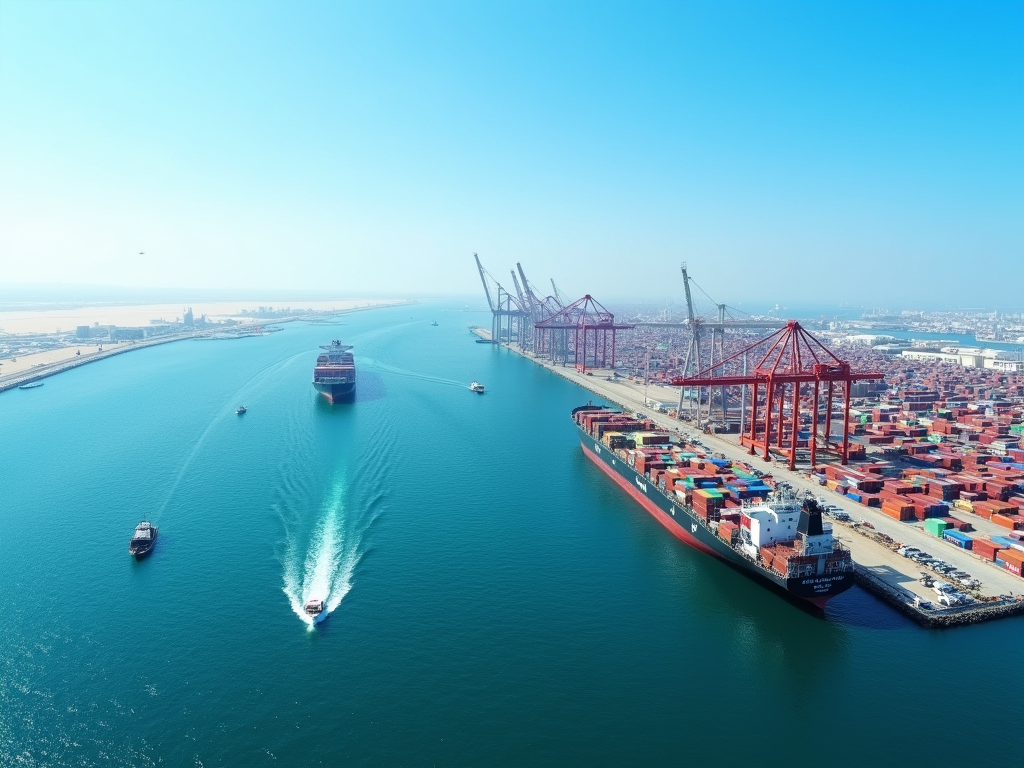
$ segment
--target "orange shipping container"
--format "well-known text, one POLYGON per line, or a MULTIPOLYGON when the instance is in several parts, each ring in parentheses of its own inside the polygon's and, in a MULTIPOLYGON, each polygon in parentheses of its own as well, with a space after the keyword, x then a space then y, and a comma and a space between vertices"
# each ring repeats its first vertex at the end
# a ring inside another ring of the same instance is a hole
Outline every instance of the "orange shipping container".
POLYGON ((1014 549, 1005 549, 999 554, 999 558, 1007 562, 1011 562, 1015 563, 1019 566, 1024 566, 1024 552, 1014 549))

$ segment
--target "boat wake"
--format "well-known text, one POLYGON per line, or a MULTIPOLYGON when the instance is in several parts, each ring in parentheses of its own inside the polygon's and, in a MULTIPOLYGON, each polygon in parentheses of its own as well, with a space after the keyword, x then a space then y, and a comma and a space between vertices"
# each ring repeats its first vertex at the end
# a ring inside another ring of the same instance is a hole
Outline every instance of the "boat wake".
POLYGON ((289 535, 286 546, 283 590, 287 596, 292 609, 300 619, 312 626, 315 620, 304 612, 304 606, 309 599, 316 598, 325 600, 324 616, 318 617, 320 621, 337 608, 351 589, 354 572, 361 556, 361 535, 345 525, 346 519, 344 500, 345 484, 343 479, 335 484, 330 495, 324 501, 319 522, 310 539, 308 549, 302 559, 295 535, 289 535))
POLYGON ((272 506, 281 523, 284 536, 275 549, 282 569, 282 588, 291 609, 309 628, 335 611, 353 588, 357 569, 371 547, 371 530, 384 512, 387 485, 388 455, 394 444, 393 427, 383 410, 375 417, 373 408, 342 415, 339 420, 331 419, 327 425, 306 419, 307 413, 298 409, 289 423, 289 433, 282 443, 290 448, 283 453, 277 498, 272 506), (305 604, 312 599, 324 600, 324 610, 315 620, 305 612, 305 604), (349 482, 350 477, 358 478, 358 482, 349 482))
POLYGON ((304 548, 297 530, 298 525, 286 525, 285 550, 281 559, 283 566, 283 590, 294 613, 311 628, 314 623, 324 620, 338 607, 352 588, 356 569, 368 549, 367 534, 378 517, 383 494, 378 494, 365 505, 346 503, 352 501, 345 479, 341 477, 332 486, 322 504, 317 523, 304 548), (325 604, 324 612, 314 620, 303 608, 310 599, 323 599, 325 604))
POLYGON ((158 524, 163 513, 192 463, 204 445, 208 437, 215 427, 227 420, 234 422, 236 417, 235 404, 260 390, 271 378, 284 368, 302 356, 302 353, 297 353, 266 366, 229 398, 223 402, 192 447, 181 466, 152 521, 158 524))
POLYGON ((360 360, 360 364, 367 368, 389 374, 437 384, 462 388, 468 387, 468 383, 431 375, 418 373, 390 365, 374 360, 363 357, 360 360))

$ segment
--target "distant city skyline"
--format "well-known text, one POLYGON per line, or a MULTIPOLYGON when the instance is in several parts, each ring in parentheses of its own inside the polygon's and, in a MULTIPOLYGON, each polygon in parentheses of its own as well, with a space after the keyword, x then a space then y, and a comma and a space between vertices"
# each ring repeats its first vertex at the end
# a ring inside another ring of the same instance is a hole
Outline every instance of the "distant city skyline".
POLYGON ((1019 308, 1024 259, 1024 6, 1018 2, 570 3, 452 4, 4 2, 0 17, 0 293, 53 285, 112 286, 145 294, 182 290, 202 295, 482 297, 472 253, 503 283, 518 260, 534 281, 605 302, 683 300, 680 261, 714 298, 750 312, 770 307, 1019 308))

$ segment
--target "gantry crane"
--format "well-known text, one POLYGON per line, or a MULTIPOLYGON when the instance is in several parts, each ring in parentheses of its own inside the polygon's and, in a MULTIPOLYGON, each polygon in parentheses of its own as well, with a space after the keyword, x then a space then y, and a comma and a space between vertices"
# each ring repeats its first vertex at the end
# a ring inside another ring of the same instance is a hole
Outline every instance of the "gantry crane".
MULTIPOLYGON (((725 354, 725 330, 773 330, 785 327, 786 323, 779 321, 737 320, 727 320, 727 305, 716 302, 689 276, 686 261, 680 265, 683 280, 687 309, 687 319, 682 322, 636 322, 637 326, 684 329, 690 330, 681 374, 673 383, 703 369, 702 349, 705 332, 711 332, 710 364, 714 366, 716 358, 721 361, 725 354), (703 293, 705 297, 716 306, 717 318, 712 320, 702 316, 695 311, 691 284, 703 293)), ((678 419, 682 419, 686 389, 681 387, 677 411, 678 419)), ((727 417, 724 388, 718 392, 722 408, 723 422, 727 417)), ((696 420, 699 427, 701 417, 700 392, 698 388, 696 402, 696 420)), ((709 418, 711 407, 711 394, 709 391, 708 404, 709 418)), ((743 410, 741 406, 741 431, 744 427, 742 420, 743 410)))
POLYGON ((474 257, 492 316, 491 338, 493 342, 499 343, 506 339, 510 344, 513 339, 520 340, 525 333, 529 314, 524 308, 518 299, 509 293, 488 273, 479 260, 478 254, 474 252, 474 257), (492 298, 491 282, 495 290, 492 298))

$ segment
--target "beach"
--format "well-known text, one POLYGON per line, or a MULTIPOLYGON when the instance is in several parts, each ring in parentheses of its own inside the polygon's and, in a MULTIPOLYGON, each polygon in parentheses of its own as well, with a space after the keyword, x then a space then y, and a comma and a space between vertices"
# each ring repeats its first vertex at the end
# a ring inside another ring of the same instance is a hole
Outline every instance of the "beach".
MULTIPOLYGON (((205 315, 213 324, 198 328, 187 328, 136 341, 110 341, 105 338, 67 342, 68 336, 63 336, 65 346, 37 351, 26 350, 0 359, 0 391, 8 389, 58 373, 73 367, 148 346, 224 333, 260 333, 259 327, 299 319, 310 319, 407 303, 403 300, 374 299, 339 299, 335 300, 292 302, 285 300, 277 304, 260 304, 250 301, 190 304, 195 318, 205 315), (217 324, 230 320, 223 326, 217 324)), ((150 326, 153 319, 179 324, 184 311, 176 304, 140 304, 136 305, 93 305, 74 308, 0 311, 0 326, 5 332, 0 337, 8 341, 39 334, 65 334, 78 325, 131 327, 150 326)), ((52 343, 63 343, 58 337, 52 343)))
POLYGON ((195 318, 205 315, 210 319, 217 322, 225 320, 251 321, 260 306, 270 308, 277 312, 284 310, 293 313, 346 311, 394 304, 398 300, 354 298, 316 301, 284 299, 280 300, 206 301, 152 304, 120 304, 84 305, 71 307, 23 308, 0 311, 0 334, 61 333, 71 331, 80 326, 113 325, 124 327, 148 326, 154 320, 161 320, 169 323, 180 322, 185 310, 191 307, 195 318))

